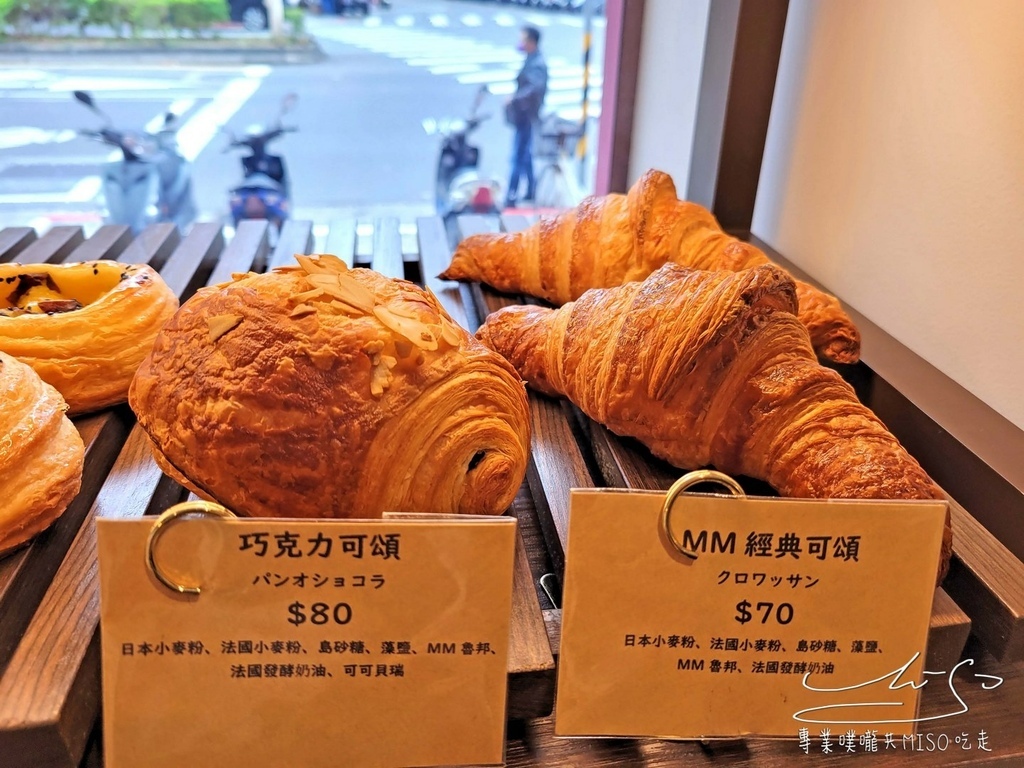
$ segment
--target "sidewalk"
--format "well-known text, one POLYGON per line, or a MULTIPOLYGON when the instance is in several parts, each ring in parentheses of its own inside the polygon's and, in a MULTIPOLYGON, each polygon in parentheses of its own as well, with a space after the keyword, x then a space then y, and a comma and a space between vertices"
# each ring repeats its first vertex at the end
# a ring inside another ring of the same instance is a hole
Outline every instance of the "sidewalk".
POLYGON ((45 37, 0 39, 0 66, 53 63, 66 64, 71 56, 77 64, 88 58, 97 63, 109 63, 114 57, 143 57, 146 64, 180 63, 183 56, 193 63, 244 65, 251 64, 307 64, 323 61, 326 57, 313 36, 307 34, 296 38, 274 39, 267 33, 247 32, 238 25, 218 25, 209 36, 196 37, 167 33, 149 33, 134 37, 117 37, 108 29, 88 29, 85 35, 78 35, 74 29, 55 30, 58 34, 45 37))

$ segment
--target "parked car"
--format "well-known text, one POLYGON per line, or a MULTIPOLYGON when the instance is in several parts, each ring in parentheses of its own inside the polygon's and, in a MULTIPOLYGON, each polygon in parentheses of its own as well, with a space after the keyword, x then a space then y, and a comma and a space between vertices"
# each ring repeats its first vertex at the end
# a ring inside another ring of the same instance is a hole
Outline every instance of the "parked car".
MULTIPOLYGON (((263 0, 227 0, 229 7, 229 14, 232 21, 241 22, 246 29, 252 31, 261 31, 268 28, 268 13, 263 0)), ((306 7, 306 0, 284 0, 285 6, 306 7)))

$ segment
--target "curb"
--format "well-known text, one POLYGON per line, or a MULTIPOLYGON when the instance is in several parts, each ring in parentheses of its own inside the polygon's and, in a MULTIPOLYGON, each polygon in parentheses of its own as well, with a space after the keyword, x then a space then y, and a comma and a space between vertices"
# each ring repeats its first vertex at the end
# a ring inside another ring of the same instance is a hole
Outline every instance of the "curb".
POLYGON ((0 43, 0 64, 19 64, 52 62, 65 64, 72 60, 77 64, 91 59, 104 64, 123 57, 141 58, 147 63, 179 63, 183 57, 191 62, 223 64, 309 64, 322 62, 328 57, 317 45, 286 47, 214 47, 187 45, 179 46, 155 46, 137 47, 121 45, 93 46, 69 45, 59 46, 48 42, 43 44, 21 43, 0 43))

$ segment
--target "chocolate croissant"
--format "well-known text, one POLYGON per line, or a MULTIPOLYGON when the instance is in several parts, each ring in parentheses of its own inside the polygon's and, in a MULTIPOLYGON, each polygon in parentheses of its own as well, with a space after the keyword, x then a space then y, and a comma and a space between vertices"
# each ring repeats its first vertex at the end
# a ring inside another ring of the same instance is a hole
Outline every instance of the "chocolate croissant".
MULTIPOLYGON (((551 395, 565 395, 585 413, 620 435, 638 438, 656 455, 683 469, 711 466, 730 474, 746 475, 766 481, 785 497, 873 499, 941 499, 942 491, 836 372, 817 363, 807 332, 794 314, 797 306, 795 283, 777 267, 764 266, 736 273, 692 270, 668 263, 645 280, 610 289, 594 290, 556 310, 533 306, 511 306, 491 315, 477 333, 479 338, 510 361, 531 387, 551 395)), ((941 562, 948 563, 952 539, 948 519, 941 562)))
POLYGON ((80 434, 65 414, 67 406, 60 394, 50 385, 43 382, 33 368, 0 351, 0 490, 0 554, 25 542, 48 527, 62 514, 80 490, 85 450, 80 434))
MULTIPOLYGON (((555 218, 543 219, 529 229, 516 233, 472 235, 457 247, 450 267, 440 276, 445 279, 482 281, 502 291, 534 295, 559 305, 575 299, 591 288, 612 287, 643 279, 668 261, 696 269, 735 271, 771 262, 762 251, 723 232, 712 214, 700 205, 679 200, 672 179, 662 171, 650 170, 625 195, 617 194, 589 198, 555 218)), ((815 351, 823 358, 838 363, 855 363, 860 357, 860 334, 836 298, 804 282, 796 281, 800 319, 809 331, 815 351)))
POLYGON ((155 457, 165 472, 198 493, 244 515, 304 517, 379 517, 384 511, 500 514, 511 504, 525 474, 529 437, 527 402, 523 384, 510 365, 455 324, 431 294, 407 282, 390 279, 370 270, 348 270, 337 257, 298 257, 300 265, 260 275, 250 274, 223 285, 198 291, 164 327, 130 387, 130 403, 155 447, 155 457))

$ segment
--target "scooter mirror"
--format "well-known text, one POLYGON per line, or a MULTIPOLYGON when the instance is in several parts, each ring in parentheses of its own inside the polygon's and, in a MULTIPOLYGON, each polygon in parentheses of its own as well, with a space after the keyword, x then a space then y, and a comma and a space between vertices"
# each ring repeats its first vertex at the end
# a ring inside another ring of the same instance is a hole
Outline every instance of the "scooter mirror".
POLYGON ((478 90, 474 99, 470 113, 471 117, 475 116, 486 95, 489 93, 488 88, 486 84, 483 84, 478 90))
POLYGON ((177 118, 177 115, 173 112, 169 111, 164 114, 163 128, 167 129, 171 127, 177 118))
POLYGON ((101 110, 95 103, 92 97, 88 92, 77 90, 73 92, 74 98, 99 116, 109 125, 111 121, 108 115, 101 110))

